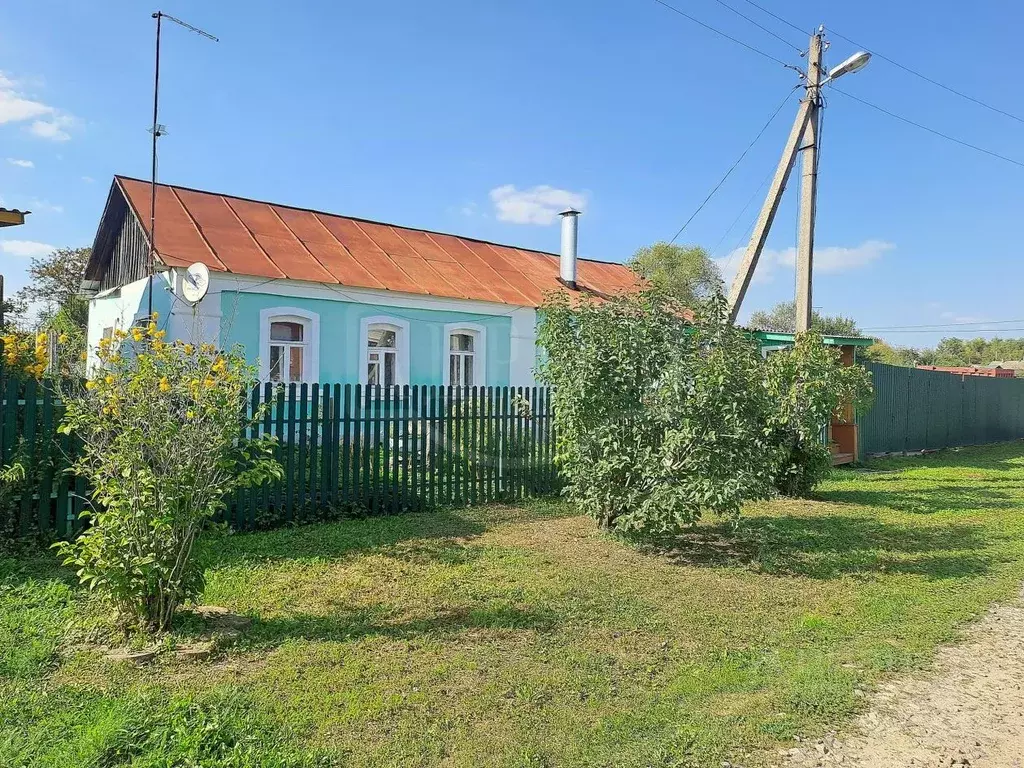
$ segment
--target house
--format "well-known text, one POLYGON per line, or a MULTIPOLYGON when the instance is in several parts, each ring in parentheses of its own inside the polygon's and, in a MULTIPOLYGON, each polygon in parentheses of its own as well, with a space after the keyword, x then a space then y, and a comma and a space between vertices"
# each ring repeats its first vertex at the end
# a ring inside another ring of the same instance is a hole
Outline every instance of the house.
POLYGON ((998 366, 987 367, 969 366, 960 366, 962 367, 951 366, 917 365, 916 368, 922 370, 945 372, 962 376, 973 376, 993 378, 1014 378, 1015 372, 1011 369, 998 366))
POLYGON ((636 285, 634 274, 624 265, 576 258, 577 211, 563 213, 561 253, 556 254, 176 186, 156 186, 156 275, 149 277, 151 185, 147 182, 117 175, 112 183, 82 287, 90 295, 88 345, 93 351, 102 337, 148 317, 150 302, 169 338, 209 342, 226 349, 240 344, 264 381, 483 386, 528 386, 535 383, 537 309, 548 291, 571 290, 604 296, 636 285), (199 261, 211 272, 208 292, 195 306, 186 301, 181 290, 187 267, 199 261))

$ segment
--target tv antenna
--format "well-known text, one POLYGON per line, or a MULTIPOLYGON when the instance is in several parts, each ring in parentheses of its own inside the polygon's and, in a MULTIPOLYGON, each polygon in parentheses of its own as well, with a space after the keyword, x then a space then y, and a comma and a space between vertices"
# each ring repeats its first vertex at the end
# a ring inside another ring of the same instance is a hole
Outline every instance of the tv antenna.
POLYGON ((148 131, 152 134, 150 244, 148 266, 149 287, 147 292, 148 298, 147 318, 152 318, 153 288, 152 280, 154 275, 156 255, 155 224, 157 177, 157 141, 160 136, 167 135, 167 127, 158 122, 161 26, 164 18, 188 30, 214 42, 219 42, 218 38, 201 29, 170 15, 157 11, 151 15, 156 21, 153 117, 152 125, 148 131))

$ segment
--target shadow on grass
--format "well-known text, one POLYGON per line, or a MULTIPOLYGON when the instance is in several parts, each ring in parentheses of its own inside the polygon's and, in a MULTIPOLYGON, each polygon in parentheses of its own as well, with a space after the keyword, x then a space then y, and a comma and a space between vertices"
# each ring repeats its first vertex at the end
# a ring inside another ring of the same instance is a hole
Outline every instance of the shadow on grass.
POLYGON ((342 559, 352 554, 380 550, 400 550, 413 556, 418 552, 426 558, 432 551, 436 557, 458 556, 457 547, 434 547, 425 543, 435 539, 457 544, 473 540, 498 525, 519 521, 557 518, 578 514, 568 506, 556 500, 528 501, 519 506, 490 505, 473 509, 452 510, 448 509, 388 516, 376 516, 332 522, 314 523, 254 533, 209 536, 200 553, 205 567, 218 567, 245 562, 275 560, 329 560, 342 559))
POLYGON ((662 556, 680 565, 703 567, 741 567, 768 574, 800 576, 818 579, 833 579, 851 575, 894 573, 917 574, 933 580, 981 575, 990 569, 994 558, 984 552, 987 542, 978 526, 961 524, 919 526, 890 524, 868 518, 840 515, 814 517, 784 516, 747 518, 737 532, 726 525, 702 527, 694 532, 638 544, 642 549, 662 556))
POLYGON ((302 614, 271 618, 257 618, 243 636, 245 644, 255 647, 271 647, 293 639, 313 641, 352 641, 367 637, 382 637, 392 639, 407 639, 417 637, 447 637, 476 629, 528 629, 548 631, 556 627, 560 618, 555 611, 536 606, 526 609, 508 604, 457 608, 416 618, 394 620, 386 608, 380 606, 336 611, 326 615, 302 614))
POLYGON ((991 483, 989 479, 973 484, 934 484, 925 489, 907 489, 900 486, 898 480, 885 479, 884 487, 876 489, 836 489, 822 492, 819 496, 822 500, 859 506, 875 507, 916 514, 929 514, 948 511, 970 511, 986 509, 1024 509, 1024 482, 1017 481, 1021 486, 1021 496, 983 487, 991 483))

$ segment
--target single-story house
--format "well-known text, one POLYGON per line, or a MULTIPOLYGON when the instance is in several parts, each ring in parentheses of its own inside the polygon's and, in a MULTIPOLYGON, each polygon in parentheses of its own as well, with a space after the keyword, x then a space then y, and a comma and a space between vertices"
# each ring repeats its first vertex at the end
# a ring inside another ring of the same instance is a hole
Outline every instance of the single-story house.
POLYGON ((537 310, 549 290, 575 290, 603 296, 637 285, 635 276, 625 265, 576 258, 577 211, 563 213, 561 250, 558 254, 164 184, 156 186, 156 274, 149 279, 151 185, 147 182, 117 175, 113 180, 85 275, 83 290, 90 295, 88 345, 93 350, 103 336, 148 317, 150 302, 169 338, 212 343, 224 349, 240 344, 265 381, 482 386, 532 386, 535 382, 537 310), (182 288, 188 266, 199 261, 210 270, 209 291, 196 305, 185 300, 182 288))

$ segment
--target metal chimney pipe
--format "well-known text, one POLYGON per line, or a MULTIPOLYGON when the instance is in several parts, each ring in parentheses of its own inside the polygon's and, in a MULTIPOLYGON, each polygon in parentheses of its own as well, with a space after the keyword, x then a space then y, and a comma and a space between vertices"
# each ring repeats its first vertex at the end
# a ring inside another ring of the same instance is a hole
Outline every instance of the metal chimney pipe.
POLYGON ((578 218, 580 211, 570 208, 558 214, 562 217, 561 228, 560 274, 560 281, 572 290, 577 289, 577 248, 578 218))

